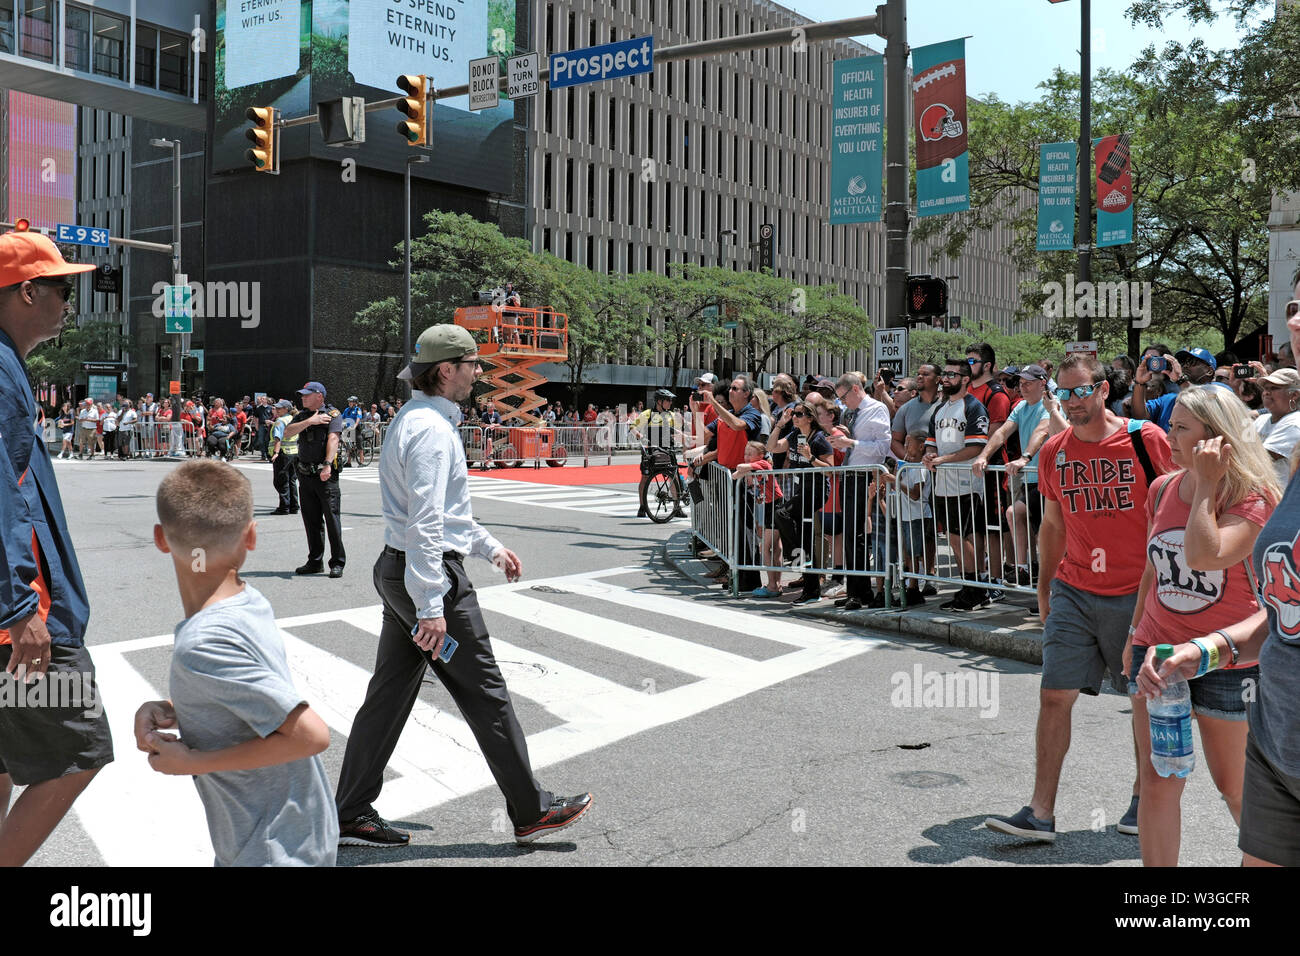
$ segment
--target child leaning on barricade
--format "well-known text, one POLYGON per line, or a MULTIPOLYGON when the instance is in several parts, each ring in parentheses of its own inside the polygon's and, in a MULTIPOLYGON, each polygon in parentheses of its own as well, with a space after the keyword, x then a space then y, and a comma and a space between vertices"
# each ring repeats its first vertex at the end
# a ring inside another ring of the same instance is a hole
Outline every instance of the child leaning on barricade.
POLYGON ((263 596, 239 577, 239 569, 256 542, 251 485, 241 473, 219 461, 191 461, 180 466, 160 482, 156 500, 159 522, 153 531, 156 547, 171 556, 186 617, 177 627, 169 678, 170 700, 146 702, 135 716, 136 741, 154 769, 165 774, 192 775, 205 808, 218 866, 335 865, 338 840, 337 813, 320 755, 329 745, 329 729, 296 691, 271 606, 263 596), (178 727, 181 737, 164 731, 178 727))
MULTIPOLYGON (((882 474, 880 479, 884 484, 897 485, 898 511, 894 518, 901 524, 901 554, 895 557, 900 559, 909 573, 923 573, 925 564, 925 519, 932 517, 927 469, 917 468, 901 468, 898 475, 882 474)), ((904 443, 904 461, 911 463, 921 462, 928 433, 923 430, 908 434, 904 443)), ((903 603, 908 607, 924 604, 925 600, 917 584, 914 580, 905 590, 903 603)), ((876 560, 879 567, 884 565, 883 540, 879 536, 876 540, 876 560)), ((896 540, 890 542, 891 550, 897 547, 896 540)))
MULTIPOLYGON (((763 476, 762 472, 772 470, 773 465, 766 457, 766 447, 763 441, 748 441, 745 447, 744 462, 738 465, 733 473, 733 477, 746 479, 747 490, 755 499, 755 512, 758 529, 761 533, 761 563, 768 568, 780 568, 780 539, 776 524, 776 504, 784 497, 775 476, 770 474, 763 476)), ((766 574, 767 584, 750 592, 752 597, 763 598, 779 596, 782 592, 780 570, 768 570, 766 574)))

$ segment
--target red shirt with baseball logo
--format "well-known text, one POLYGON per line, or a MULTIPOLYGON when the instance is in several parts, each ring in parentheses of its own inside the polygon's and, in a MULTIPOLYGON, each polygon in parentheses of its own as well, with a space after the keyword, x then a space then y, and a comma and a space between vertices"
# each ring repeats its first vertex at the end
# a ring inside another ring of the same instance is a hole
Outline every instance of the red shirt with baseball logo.
MULTIPOLYGON (((1190 568, 1185 557, 1184 537, 1191 506, 1182 500, 1179 491, 1186 471, 1156 480, 1147 501, 1146 511, 1151 530, 1147 547, 1147 557, 1154 569, 1155 577, 1147 594, 1140 622, 1133 640, 1135 645, 1145 647, 1163 643, 1180 644, 1243 620, 1255 612, 1259 606, 1243 561, 1237 562, 1226 570, 1198 571, 1190 568), (1160 505, 1153 511, 1158 496, 1160 505)), ((1236 515, 1262 528, 1274 509, 1262 495, 1253 494, 1226 511, 1225 515, 1236 515)))
POLYGON ((1146 562, 1147 524, 1145 507, 1148 492, 1146 475, 1132 440, 1142 440, 1156 476, 1173 470, 1168 441, 1162 429, 1149 422, 1142 423, 1140 434, 1131 436, 1125 419, 1122 426, 1100 442, 1089 442, 1075 437, 1073 426, 1047 440, 1039 452, 1039 488, 1045 497, 1059 504, 1065 532, 1065 550, 1055 577, 1072 587, 1096 595, 1132 594, 1138 590, 1146 562))

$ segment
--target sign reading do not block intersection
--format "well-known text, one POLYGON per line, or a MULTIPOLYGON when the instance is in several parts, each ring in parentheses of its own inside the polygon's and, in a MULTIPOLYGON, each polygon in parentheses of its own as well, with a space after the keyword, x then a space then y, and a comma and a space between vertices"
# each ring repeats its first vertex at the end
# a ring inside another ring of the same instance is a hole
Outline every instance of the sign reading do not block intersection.
POLYGON ((875 369, 892 368, 897 376, 907 376, 908 372, 909 340, 907 328, 875 329, 873 357, 875 369))

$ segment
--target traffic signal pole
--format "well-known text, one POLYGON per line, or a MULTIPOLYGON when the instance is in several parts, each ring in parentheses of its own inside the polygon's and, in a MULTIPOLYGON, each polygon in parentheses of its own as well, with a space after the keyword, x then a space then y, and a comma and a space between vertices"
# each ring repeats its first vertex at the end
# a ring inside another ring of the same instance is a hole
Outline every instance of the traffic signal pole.
POLYGON ((906 287, 909 268, 909 178, 908 148, 909 142, 907 60, 909 51, 906 36, 906 0, 891 0, 876 10, 884 24, 886 72, 886 266, 884 327, 907 327, 906 287))

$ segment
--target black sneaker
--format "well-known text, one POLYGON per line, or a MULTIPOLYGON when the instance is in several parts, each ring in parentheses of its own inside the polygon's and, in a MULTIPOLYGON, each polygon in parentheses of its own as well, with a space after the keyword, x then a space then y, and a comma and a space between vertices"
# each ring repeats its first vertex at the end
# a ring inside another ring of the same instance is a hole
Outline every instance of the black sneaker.
POLYGON ((821 602, 823 599, 820 594, 812 595, 801 594, 791 605, 797 607, 807 606, 813 604, 821 602))
POLYGON ((395 829, 372 810, 340 825, 339 846, 363 846, 381 848, 394 848, 408 845, 410 840, 409 834, 395 829))
POLYGON ((933 583, 928 582, 921 588, 921 594, 926 597, 938 595, 937 589, 933 583))
POLYGON ((874 595, 869 604, 869 607, 874 609, 879 608, 884 608, 886 605, 886 593, 883 591, 879 591, 874 595))
POLYGON ((906 588, 904 599, 904 603, 906 607, 911 607, 923 605, 926 603, 921 591, 914 587, 906 588))
POLYGON ((990 817, 985 820, 985 827, 998 832, 1044 842, 1054 842, 1056 837, 1054 820, 1046 821, 1034 817, 1030 807, 1026 806, 1010 817, 990 817))
POLYGON ((940 609, 955 611, 971 611, 985 606, 987 602, 980 589, 962 587, 953 598, 940 605, 940 609))
POLYGON ((589 809, 593 801, 593 795, 588 792, 574 797, 562 798, 555 798, 546 813, 537 821, 529 825, 515 828, 515 839, 517 844, 524 845, 532 842, 545 835, 562 829, 572 824, 589 809))
POLYGON ((861 601, 855 598, 848 598, 842 606, 842 610, 850 612, 861 610, 864 606, 861 601))
POLYGON ((323 573, 325 569, 323 564, 309 562, 295 569, 295 574, 302 575, 323 573))
POLYGON ((1018 567, 1013 575, 1007 579, 1023 586, 1032 586, 1036 583, 1028 568, 1018 567))
POLYGON ((1139 795, 1132 796, 1130 805, 1127 811, 1122 817, 1116 827, 1118 833, 1137 836, 1139 832, 1138 825, 1138 811, 1139 795))

